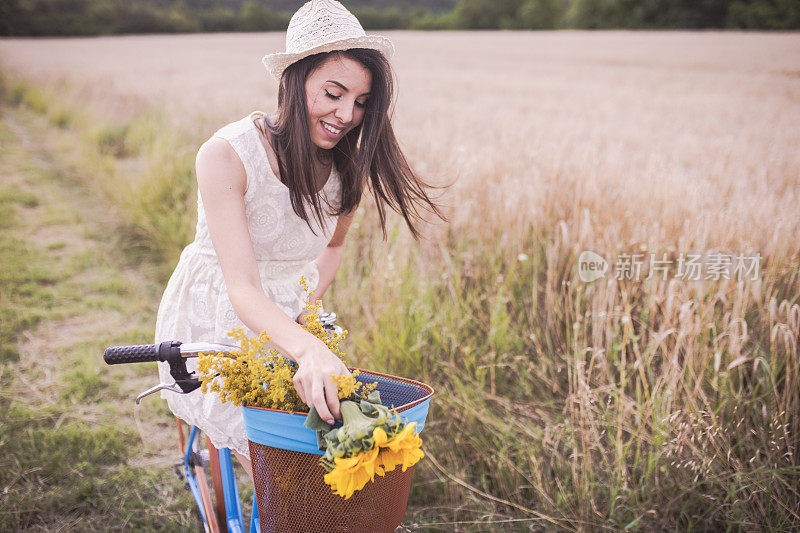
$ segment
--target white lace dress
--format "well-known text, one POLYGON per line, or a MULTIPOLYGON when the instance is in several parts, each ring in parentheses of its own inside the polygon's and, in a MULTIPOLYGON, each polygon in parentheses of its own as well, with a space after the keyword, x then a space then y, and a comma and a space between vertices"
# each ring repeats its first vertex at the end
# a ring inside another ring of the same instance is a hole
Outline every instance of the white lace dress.
MULTIPOLYGON (((336 217, 326 215, 324 228, 311 218, 316 236, 292 208, 288 189, 272 171, 253 119, 263 112, 256 111, 245 117, 221 128, 213 134, 228 141, 243 163, 247 178, 245 201, 246 216, 263 288, 268 298, 290 317, 295 318, 301 313, 305 295, 299 284, 300 276, 304 274, 310 288, 317 287, 319 274, 314 261, 325 248, 335 229, 336 217)), ((236 327, 243 327, 250 336, 255 334, 239 320, 229 299, 222 273, 208 230, 202 200, 198 193, 196 237, 183 251, 162 297, 156 320, 155 342, 172 341, 192 342, 203 341, 233 344, 234 340, 225 333, 236 327)), ((220 402, 217 393, 203 393, 199 390, 184 395, 168 392, 161 392, 173 414, 191 424, 199 426, 218 448, 228 447, 250 457, 240 407, 220 402)), ((342 195, 338 172, 332 167, 331 175, 320 193, 335 206, 342 195)), ((161 383, 173 383, 167 363, 158 363, 161 383)), ((187 359, 187 369, 196 370, 197 358, 187 359)))

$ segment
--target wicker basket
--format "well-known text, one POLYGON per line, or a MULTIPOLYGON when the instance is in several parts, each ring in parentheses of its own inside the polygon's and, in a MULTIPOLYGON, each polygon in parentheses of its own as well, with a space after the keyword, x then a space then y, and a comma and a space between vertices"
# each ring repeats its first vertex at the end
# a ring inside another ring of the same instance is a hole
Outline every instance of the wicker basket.
MULTIPOLYGON (((383 476, 377 476, 362 489, 346 500, 334 494, 323 478, 325 471, 319 464, 321 452, 317 446, 316 433, 304 426, 305 414, 258 408, 244 407, 244 420, 250 451, 261 529, 262 533, 301 533, 336 532, 359 533, 393 532, 404 518, 414 468, 403 471, 399 467, 383 476)), ((422 431, 433 391, 430 386, 416 381, 363 370, 355 378, 366 384, 376 383, 383 404, 395 407, 408 422, 417 422, 416 431, 422 431)))

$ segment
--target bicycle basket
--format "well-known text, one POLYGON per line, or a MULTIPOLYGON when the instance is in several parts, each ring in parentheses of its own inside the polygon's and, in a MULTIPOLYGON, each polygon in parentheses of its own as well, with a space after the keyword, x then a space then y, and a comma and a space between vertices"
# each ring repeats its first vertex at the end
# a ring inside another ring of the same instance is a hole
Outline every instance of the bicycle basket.
MULTIPOLYGON (((370 533, 394 531, 404 518, 414 467, 403 472, 400 467, 373 480, 347 500, 335 495, 323 479, 325 471, 318 463, 321 453, 317 446, 316 433, 303 425, 307 415, 263 408, 243 407, 243 413, 246 432, 249 444, 255 488, 262 533, 310 533, 325 532, 370 533)), ((383 405, 394 406, 407 422, 416 422, 417 433, 423 428, 433 390, 430 386, 416 381, 361 369, 355 379, 366 384, 376 383, 383 405)))

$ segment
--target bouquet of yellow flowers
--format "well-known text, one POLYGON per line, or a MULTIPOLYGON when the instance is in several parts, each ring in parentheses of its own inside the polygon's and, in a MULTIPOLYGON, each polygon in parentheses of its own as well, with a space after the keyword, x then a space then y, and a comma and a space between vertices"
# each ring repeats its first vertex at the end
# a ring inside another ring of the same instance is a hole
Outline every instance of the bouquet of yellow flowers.
MULTIPOLYGON (((296 392, 292 379, 298 365, 268 345, 270 339, 265 332, 253 337, 248 336, 243 328, 236 328, 227 334, 239 342, 239 349, 228 353, 204 353, 199 356, 198 373, 203 392, 219 392, 221 402, 230 401, 237 405, 268 408, 294 412, 308 412, 305 426, 316 431, 319 450, 326 451, 319 461, 328 473, 324 477, 325 482, 339 495, 346 499, 378 475, 382 475, 400 465, 404 471, 422 458, 421 440, 414 430, 415 423, 406 425, 396 413, 381 405, 376 383, 365 384, 357 380, 358 370, 346 375, 331 376, 337 385, 344 425, 335 427, 324 422, 313 408, 309 411, 296 392)), ((340 345, 347 334, 346 329, 339 334, 325 330, 320 318, 321 302, 308 303, 313 292, 309 292, 305 279, 301 278, 300 284, 308 294, 305 305, 305 323, 301 326, 322 340, 332 352, 344 360, 340 345)))
MULTIPOLYGON (((267 347, 270 338, 264 332, 254 337, 247 336, 243 328, 235 328, 227 334, 240 342, 240 349, 227 353, 204 353, 199 355, 198 372, 203 392, 218 392, 222 402, 230 401, 237 405, 275 409, 293 412, 308 412, 308 408, 299 397, 294 387, 292 379, 297 369, 297 364, 275 350, 267 347)), ((340 400, 361 394, 365 397, 373 388, 354 379, 358 374, 357 370, 351 374, 332 377, 338 387, 340 400)))
POLYGON ((394 412, 381 405, 379 391, 373 391, 367 398, 359 401, 345 400, 340 405, 343 421, 342 427, 335 427, 324 422, 312 407, 304 425, 323 434, 320 447, 326 451, 319 461, 328 472, 324 477, 325 482, 340 496, 347 499, 356 491, 361 489, 377 475, 381 476, 401 465, 403 471, 417 463, 424 455, 421 449, 422 441, 415 431, 415 422, 407 424, 394 412))

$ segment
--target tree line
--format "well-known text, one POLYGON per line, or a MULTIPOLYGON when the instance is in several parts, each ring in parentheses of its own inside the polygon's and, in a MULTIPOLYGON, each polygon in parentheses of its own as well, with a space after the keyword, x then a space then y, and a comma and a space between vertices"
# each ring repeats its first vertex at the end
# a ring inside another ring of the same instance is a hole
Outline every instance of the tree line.
MULTIPOLYGON (((441 30, 476 29, 734 29, 787 30, 800 29, 800 1, 796 0, 455 0, 451 9, 434 11, 423 8, 416 2, 397 0, 391 8, 388 2, 380 2, 381 7, 366 7, 366 1, 350 7, 367 30, 392 29, 441 30)), ((0 4, 0 36, 81 36, 138 33, 168 33, 242 31, 284 31, 292 12, 273 7, 262 1, 169 0, 3 0, 0 4)), ((436 7, 447 5, 443 0, 436 7)))

